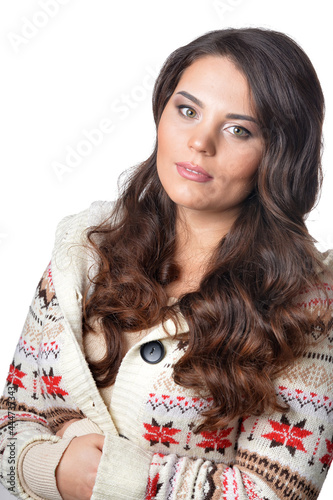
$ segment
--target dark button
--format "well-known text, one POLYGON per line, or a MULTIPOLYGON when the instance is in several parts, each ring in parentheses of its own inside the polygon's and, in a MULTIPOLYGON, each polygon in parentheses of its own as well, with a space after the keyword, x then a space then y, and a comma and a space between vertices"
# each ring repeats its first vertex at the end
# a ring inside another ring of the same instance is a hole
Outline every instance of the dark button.
POLYGON ((152 364, 155 364, 159 362, 163 359, 165 352, 165 350, 163 344, 159 341, 152 341, 141 345, 140 352, 141 356, 145 362, 152 364))

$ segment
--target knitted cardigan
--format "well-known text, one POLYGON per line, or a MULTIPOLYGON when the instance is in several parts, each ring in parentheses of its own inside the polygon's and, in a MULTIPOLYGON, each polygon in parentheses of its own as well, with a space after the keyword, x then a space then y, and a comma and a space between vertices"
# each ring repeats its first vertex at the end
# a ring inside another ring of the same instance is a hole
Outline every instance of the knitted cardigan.
MULTIPOLYGON (((279 401, 289 404, 290 410, 285 413, 269 412, 258 417, 250 415, 232 420, 225 429, 195 433, 194 428, 202 422, 201 412, 211 404, 211 398, 201 396, 174 383, 172 376, 173 366, 186 350, 186 342, 174 338, 175 326, 172 320, 152 328, 129 350, 122 361, 112 393, 111 404, 107 408, 95 383, 83 353, 82 330, 82 296, 94 258, 85 244, 85 229, 103 219, 111 209, 111 204, 98 202, 80 214, 68 217, 59 224, 52 259, 38 286, 13 358, 0 408, 1 482, 14 494, 24 499, 49 498, 46 491, 32 492, 18 472, 18 465, 29 449, 37 443, 48 442, 51 447, 68 439, 55 436, 56 431, 67 421, 74 418, 83 419, 83 433, 98 432, 105 435, 104 447, 92 496, 92 500, 146 500, 187 499, 204 500, 267 499, 317 499, 333 457, 333 313, 328 320, 328 334, 320 314, 328 299, 319 288, 304 290, 297 300, 300 307, 307 309, 313 319, 312 340, 307 352, 274 382, 279 401), (147 363, 140 353, 140 345, 156 340, 162 341, 165 352, 163 359, 155 364, 147 363)), ((332 311, 333 289, 324 274, 323 279, 332 311)), ((333 265, 333 253, 327 252, 323 257, 328 267, 333 265)), ((180 331, 187 331, 186 321, 179 312, 180 331)), ((50 466, 46 461, 38 464, 39 469, 50 466)))

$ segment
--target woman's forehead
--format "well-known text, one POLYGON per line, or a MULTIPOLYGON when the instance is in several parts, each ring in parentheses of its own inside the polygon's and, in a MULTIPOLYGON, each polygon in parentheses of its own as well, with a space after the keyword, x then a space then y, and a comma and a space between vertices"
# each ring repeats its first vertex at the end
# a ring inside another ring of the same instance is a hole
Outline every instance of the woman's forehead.
POLYGON ((224 56, 214 55, 207 55, 196 60, 189 66, 184 71, 174 91, 174 95, 183 94, 189 94, 195 98, 195 102, 201 107, 211 105, 221 105, 227 102, 232 106, 236 106, 234 112, 240 111, 253 114, 253 103, 251 90, 246 77, 230 59, 224 56))

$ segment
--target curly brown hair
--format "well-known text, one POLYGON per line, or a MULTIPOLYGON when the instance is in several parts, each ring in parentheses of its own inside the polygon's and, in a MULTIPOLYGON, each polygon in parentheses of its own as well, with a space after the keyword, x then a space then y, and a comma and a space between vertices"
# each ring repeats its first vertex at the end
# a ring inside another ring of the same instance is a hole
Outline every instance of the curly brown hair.
POLYGON ((297 306, 295 298, 305 286, 319 286, 318 269, 324 268, 304 221, 317 199, 322 180, 321 157, 324 99, 316 73, 308 57, 292 39, 278 32, 256 28, 219 30, 207 33, 172 53, 166 61, 155 84, 153 99, 154 118, 157 128, 162 113, 184 70, 200 57, 211 55, 228 57, 246 77, 251 89, 257 116, 265 142, 263 157, 258 169, 256 186, 244 203, 239 216, 226 236, 221 240, 210 261, 210 265, 197 290, 182 295, 175 304, 169 306, 165 286, 178 278, 179 270, 175 262, 176 236, 175 232, 176 208, 163 189, 156 171, 157 140, 152 156, 134 169, 124 185, 110 218, 98 227, 89 228, 88 239, 97 252, 99 270, 93 280, 93 289, 84 303, 84 333, 93 330, 92 319, 98 319, 103 328, 107 349, 103 359, 89 365, 99 387, 106 387, 114 383, 124 352, 122 332, 147 329, 171 317, 176 321, 178 308, 188 322, 187 350, 174 368, 174 379, 177 384, 203 392, 209 391, 213 397, 213 405, 203 413, 204 423, 201 429, 225 426, 234 417, 249 414, 259 414, 268 409, 287 410, 277 399, 273 383, 275 377, 302 354, 308 342, 311 320, 305 310, 297 306))

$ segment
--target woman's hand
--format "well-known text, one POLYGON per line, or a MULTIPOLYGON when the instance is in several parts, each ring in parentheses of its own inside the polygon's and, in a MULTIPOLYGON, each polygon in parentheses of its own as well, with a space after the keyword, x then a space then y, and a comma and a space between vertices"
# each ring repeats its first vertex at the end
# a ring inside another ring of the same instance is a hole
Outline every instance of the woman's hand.
POLYGON ((71 442, 64 453, 56 469, 56 476, 57 486, 60 494, 64 500, 90 500, 96 479, 98 467, 101 459, 104 442, 104 436, 97 434, 88 434, 83 436, 75 437, 71 442))

